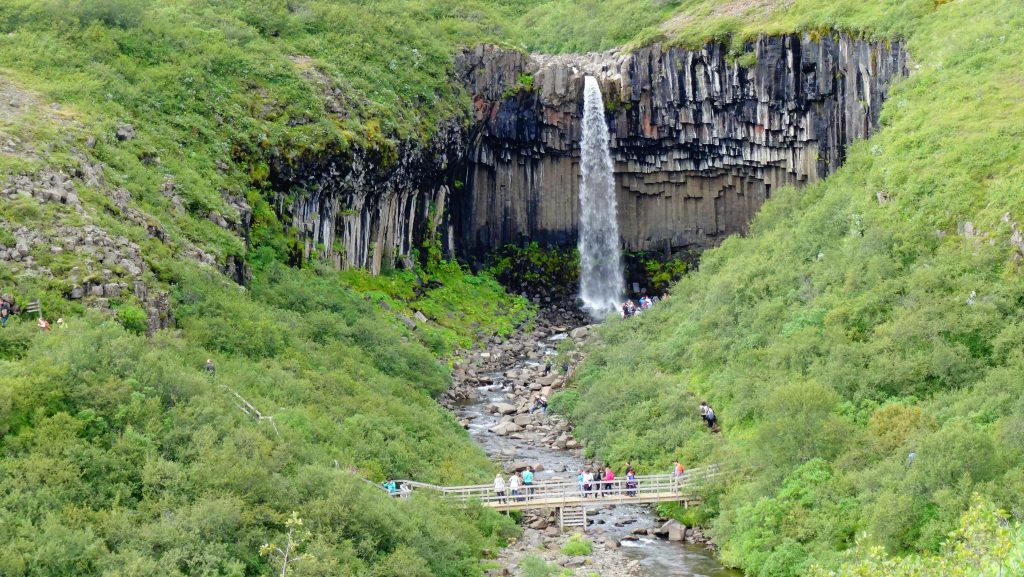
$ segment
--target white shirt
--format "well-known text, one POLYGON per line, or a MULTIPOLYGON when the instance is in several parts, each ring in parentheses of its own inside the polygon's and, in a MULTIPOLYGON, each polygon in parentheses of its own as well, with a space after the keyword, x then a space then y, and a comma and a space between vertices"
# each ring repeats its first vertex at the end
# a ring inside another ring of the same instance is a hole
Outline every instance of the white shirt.
POLYGON ((506 487, 504 479, 500 476, 496 476, 494 483, 494 488, 496 492, 503 492, 506 487))
POLYGON ((584 484, 592 484, 594 480, 594 476, 593 473, 587 472, 584 475, 583 480, 584 484))
POLYGON ((518 490, 520 487, 519 478, 515 476, 510 477, 508 485, 511 490, 518 490))

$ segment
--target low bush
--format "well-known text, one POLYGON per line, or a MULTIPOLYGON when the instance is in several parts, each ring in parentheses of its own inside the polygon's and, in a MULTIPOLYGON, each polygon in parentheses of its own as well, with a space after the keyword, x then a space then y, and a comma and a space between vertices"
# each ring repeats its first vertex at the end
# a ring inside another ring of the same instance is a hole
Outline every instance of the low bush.
POLYGON ((591 554, 593 546, 591 541, 579 534, 573 534, 559 550, 563 555, 572 556, 585 556, 591 554))

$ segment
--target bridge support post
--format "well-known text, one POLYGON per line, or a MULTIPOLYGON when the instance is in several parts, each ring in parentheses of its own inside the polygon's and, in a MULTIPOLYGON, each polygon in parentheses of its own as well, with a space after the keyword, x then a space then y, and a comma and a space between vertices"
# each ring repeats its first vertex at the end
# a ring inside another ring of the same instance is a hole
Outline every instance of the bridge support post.
POLYGON ((580 506, 564 506, 556 508, 556 513, 558 517, 560 530, 564 532, 567 527, 580 527, 585 533, 587 529, 586 507, 582 505, 580 506))

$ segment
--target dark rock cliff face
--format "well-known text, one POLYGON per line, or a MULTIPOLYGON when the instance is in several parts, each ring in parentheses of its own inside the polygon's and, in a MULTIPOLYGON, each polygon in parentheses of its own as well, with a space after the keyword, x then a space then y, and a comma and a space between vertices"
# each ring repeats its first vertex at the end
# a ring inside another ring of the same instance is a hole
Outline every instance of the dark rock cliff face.
POLYGON ((392 266, 425 240, 429 231, 445 230, 450 183, 455 181, 455 168, 460 166, 465 148, 461 127, 455 122, 442 125, 428 144, 403 144, 394 151, 358 149, 349 152, 289 161, 278 159, 271 165, 271 178, 277 194, 277 211, 291 230, 295 231, 302 246, 303 258, 319 257, 330 260, 339 268, 364 268, 375 274, 392 266))
POLYGON ((901 44, 869 43, 842 36, 821 38, 784 36, 761 38, 750 47, 757 61, 750 69, 727 60, 724 46, 710 45, 699 51, 654 46, 634 52, 552 56, 530 55, 485 45, 456 56, 455 73, 472 97, 472 120, 468 127, 456 121, 445 123, 427 144, 406 143, 393 150, 361 149, 270 163, 278 213, 300 241, 303 258, 326 258, 341 268, 361 267, 375 273, 394 265, 437 230, 446 249, 467 260, 478 260, 495 247, 532 240, 569 247, 576 243, 583 76, 597 76, 604 93, 616 174, 620 232, 623 244, 630 250, 695 251, 715 245, 730 234, 742 233, 763 202, 780 186, 802 184, 825 176, 842 164, 847 144, 874 131, 890 82, 907 73, 906 54, 901 44))
POLYGON ((716 245, 728 235, 743 232, 762 203, 781 185, 798 185, 821 178, 842 165, 847 145, 877 129, 879 113, 892 80, 907 73, 906 53, 900 44, 871 43, 840 36, 815 39, 795 36, 762 37, 750 47, 758 59, 751 69, 727 60, 724 46, 710 45, 699 51, 653 46, 635 52, 553 56, 534 56, 483 45, 456 57, 456 72, 473 97, 474 124, 470 130, 463 188, 455 192, 451 208, 459 256, 478 258, 495 247, 530 240, 563 245, 575 244, 578 216, 579 142, 581 133, 583 76, 597 76, 604 94, 616 175, 620 231, 624 245, 631 250, 697 250, 716 245))

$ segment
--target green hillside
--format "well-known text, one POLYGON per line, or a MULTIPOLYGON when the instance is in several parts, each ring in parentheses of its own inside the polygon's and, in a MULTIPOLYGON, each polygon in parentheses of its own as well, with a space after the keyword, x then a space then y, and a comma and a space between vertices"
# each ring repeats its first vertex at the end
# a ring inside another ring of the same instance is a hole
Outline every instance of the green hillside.
POLYGON ((892 89, 877 136, 853 146, 845 166, 824 182, 780 193, 764 206, 747 238, 733 238, 703 255, 700 270, 677 285, 669 302, 636 319, 608 323, 577 380, 579 387, 556 401, 579 422, 579 431, 599 455, 615 463, 629 459, 665 469, 675 456, 690 464, 724 462, 739 473, 721 486, 708 515, 724 559, 758 576, 802 576, 811 563, 836 564, 859 537, 895 553, 937 549, 976 492, 1019 515, 1024 511, 1024 303, 1022 222, 1024 211, 1024 89, 1019 63, 1024 59, 1024 14, 1013 0, 948 2, 909 25, 908 49, 914 62, 912 76, 892 89), (696 407, 703 398, 712 403, 724 426, 720 436, 705 432, 696 407))
POLYGON ((13 318, 0 333, 0 531, 5 546, 0 565, 1 576, 263 575, 281 570, 259 551, 267 542, 283 546, 290 516, 302 518, 302 562, 289 575, 462 576, 480 574, 479 558, 516 532, 509 520, 484 510, 462 513, 425 497, 399 503, 360 479, 409 478, 437 482, 478 482, 491 478, 492 464, 433 398, 449 386, 449 367, 438 359, 482 336, 508 331, 529 317, 531 309, 488 278, 468 276, 455 265, 431 260, 427 268, 374 278, 358 271, 339 273, 317 263, 289 269, 289 240, 266 195, 267 161, 274 154, 301 155, 312 149, 345 151, 352 146, 391 148, 401 138, 422 138, 437 119, 462 109, 442 74, 461 23, 444 35, 418 14, 400 7, 311 4, 300 14, 290 13, 285 3, 113 1, 4 2, 0 7, 0 186, 59 194, 62 203, 18 195, 0 197, 0 251, 17 250, 24 238, 39 240, 23 259, 0 266, 0 290, 23 304, 39 298, 51 323, 63 316, 64 326, 41 335, 31 314, 13 318), (308 60, 296 56, 318 55, 356 104, 349 116, 329 118, 308 60), (211 214, 239 223, 230 198, 244 198, 254 209, 249 251, 237 230, 217 224, 211 214), (217 271, 232 256, 247 256, 255 277, 246 290, 217 271), (147 337, 147 311, 163 295, 174 326, 147 337), (401 117, 404 99, 429 98, 425 117, 401 117), (378 43, 414 20, 403 51, 378 43), (412 332, 400 320, 416 310, 431 317, 412 332), (71 298, 76 286, 99 286, 101 297, 71 298), (384 52, 406 54, 398 76, 384 52), (131 139, 115 135, 127 123, 135 130, 131 139), (203 370, 207 358, 214 359, 215 377, 203 370))
MULTIPOLYGON (((737 58, 757 33, 800 32, 908 40, 914 75, 892 91, 879 136, 853 147, 847 166, 826 182, 773 196, 746 239, 730 239, 675 289, 673 300, 641 318, 609 324, 579 375, 578 388, 555 400, 601 458, 663 469, 671 459, 727 463, 742 472, 697 512, 712 525, 725 560, 760 576, 802 575, 813 561, 835 568, 864 531, 863 555, 873 543, 895 554, 924 551, 903 564, 928 563, 977 493, 1018 515, 1024 510, 1024 352, 1021 216, 1024 212, 1023 16, 1017 0, 791 0, 5 0, 0 5, 0 249, 20 254, 0 267, 0 293, 42 302, 47 318, 67 321, 42 334, 25 314, 0 331, 0 576, 264 575, 281 571, 260 550, 285 538, 293 514, 302 519, 302 562, 288 575, 471 576, 483 572, 479 560, 516 532, 509 519, 484 511, 459 512, 424 497, 397 504, 368 483, 390 476, 433 482, 481 482, 490 478, 493 466, 433 398, 448 386, 452 351, 527 322, 533 310, 487 276, 473 277, 424 246, 421 267, 375 276, 294 259, 295 238, 278 219, 268 165, 327 154, 343 158, 362 150, 391 163, 401 146, 427 141, 442 120, 466 121, 468 96, 448 79, 454 52, 485 40, 532 51, 584 51, 661 41, 692 46, 711 39, 729 43, 737 58), (722 436, 702 432, 695 410, 700 398, 710 399, 724 421, 722 436), (243 259, 253 267, 252 281, 243 289, 223 273, 243 259), (240 203, 253 209, 249 239, 240 232, 240 203), (409 329, 415 311, 430 318, 409 329), (74 296, 85 285, 98 293, 74 296)), ((979 505, 963 530, 1006 530, 989 505, 979 505)))

